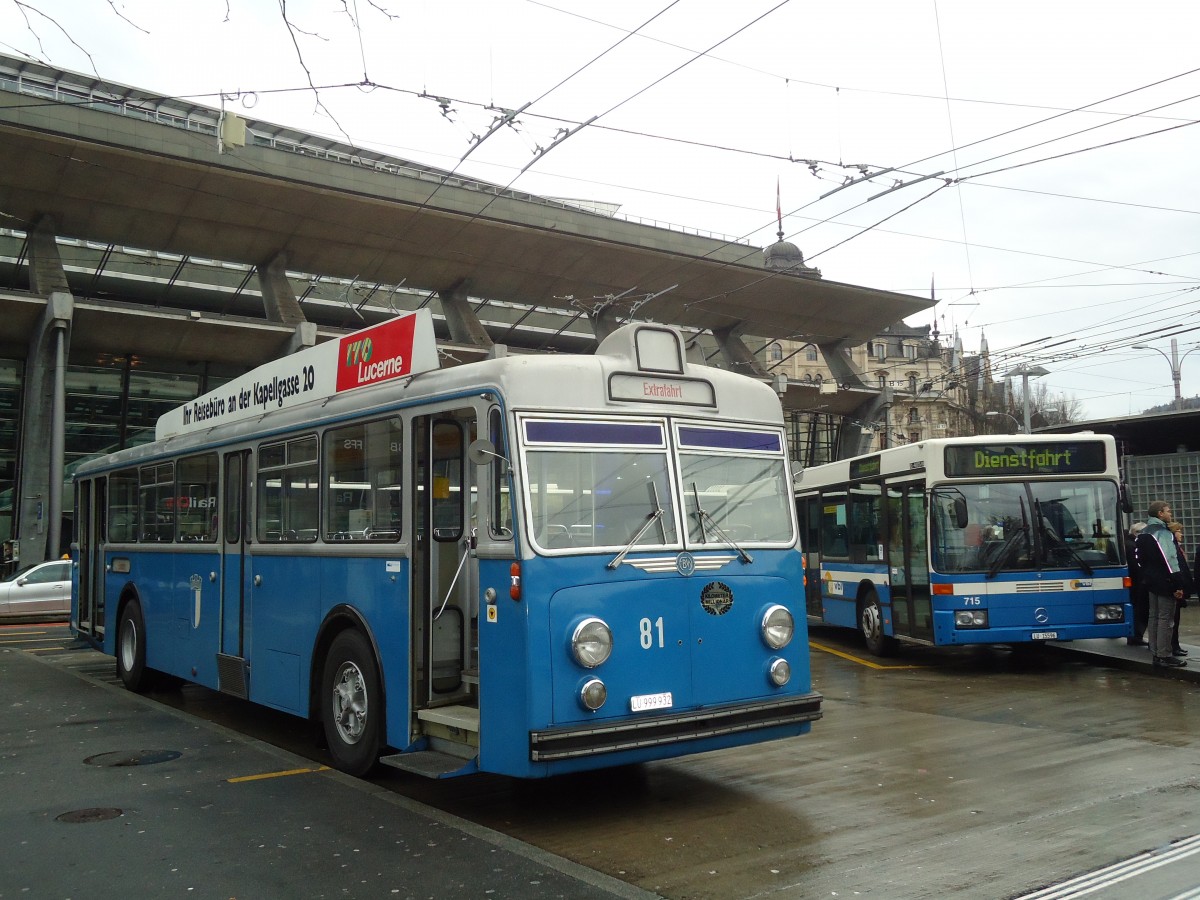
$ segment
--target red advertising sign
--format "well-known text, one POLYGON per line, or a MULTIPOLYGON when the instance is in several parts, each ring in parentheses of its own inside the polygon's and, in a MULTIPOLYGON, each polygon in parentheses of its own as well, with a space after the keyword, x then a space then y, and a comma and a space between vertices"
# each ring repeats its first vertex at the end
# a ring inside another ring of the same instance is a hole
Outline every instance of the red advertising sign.
POLYGON ((341 339, 336 381, 336 391, 340 392, 408 375, 412 371, 415 316, 405 316, 355 333, 341 339))

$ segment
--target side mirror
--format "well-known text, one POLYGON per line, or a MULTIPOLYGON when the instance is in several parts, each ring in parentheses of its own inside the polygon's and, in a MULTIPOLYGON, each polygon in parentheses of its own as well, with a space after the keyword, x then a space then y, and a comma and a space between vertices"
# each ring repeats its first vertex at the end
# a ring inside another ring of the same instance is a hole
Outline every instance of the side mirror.
POLYGON ((1130 515, 1133 511, 1133 506, 1129 494, 1128 485, 1122 482, 1120 486, 1120 508, 1125 513, 1130 515))
POLYGON ((500 460, 507 463, 508 461, 505 457, 497 453, 491 441, 485 438, 478 438, 468 446, 467 454, 470 461, 477 466, 490 465, 493 459, 500 460))
POLYGON ((953 514, 956 527, 963 530, 968 525, 968 518, 967 505, 965 499, 961 497, 955 497, 953 501, 953 514))

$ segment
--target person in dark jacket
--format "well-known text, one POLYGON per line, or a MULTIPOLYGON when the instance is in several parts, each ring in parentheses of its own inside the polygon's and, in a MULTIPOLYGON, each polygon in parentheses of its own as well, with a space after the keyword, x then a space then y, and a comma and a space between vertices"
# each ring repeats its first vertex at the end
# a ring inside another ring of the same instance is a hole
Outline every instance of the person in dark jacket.
POLYGON ((1180 564, 1180 573, 1183 578, 1184 597, 1176 605, 1174 614, 1172 638, 1173 655, 1179 657, 1188 656, 1188 651, 1180 646, 1179 632, 1181 609, 1187 606, 1187 600, 1196 594, 1196 586, 1192 572, 1188 564, 1186 551, 1184 545, 1184 531, 1182 523, 1176 520, 1169 523, 1168 527, 1172 533, 1175 542, 1180 564))
MULTIPOLYGON (((1145 523, 1137 522, 1132 525, 1125 537, 1125 547, 1131 581, 1130 596, 1133 612, 1133 633, 1126 641, 1131 646, 1144 646, 1149 614, 1149 603, 1148 592, 1137 563, 1134 547, 1136 537, 1145 527, 1145 523)), ((1198 557, 1200 557, 1200 548, 1197 549, 1198 557)))
POLYGON ((1135 557, 1148 592, 1149 602, 1148 642, 1155 667, 1186 667, 1186 662, 1173 654, 1173 626, 1176 607, 1184 597, 1184 585, 1174 538, 1168 527, 1172 518, 1170 503, 1156 499, 1149 504, 1146 526, 1135 540, 1135 557))

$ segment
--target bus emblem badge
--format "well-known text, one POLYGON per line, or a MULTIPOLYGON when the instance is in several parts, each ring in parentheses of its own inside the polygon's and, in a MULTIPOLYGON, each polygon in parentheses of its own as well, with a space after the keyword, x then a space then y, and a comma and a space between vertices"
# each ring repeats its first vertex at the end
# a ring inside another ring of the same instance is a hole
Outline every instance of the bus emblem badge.
POLYGON ((696 566, 694 557, 688 552, 685 551, 678 554, 676 561, 676 568, 680 575, 687 576, 692 575, 695 571, 696 566))
POLYGON ((701 605, 708 614, 716 616, 724 615, 731 607, 733 602, 733 591, 723 583, 714 581, 707 584, 702 590, 700 595, 701 605))

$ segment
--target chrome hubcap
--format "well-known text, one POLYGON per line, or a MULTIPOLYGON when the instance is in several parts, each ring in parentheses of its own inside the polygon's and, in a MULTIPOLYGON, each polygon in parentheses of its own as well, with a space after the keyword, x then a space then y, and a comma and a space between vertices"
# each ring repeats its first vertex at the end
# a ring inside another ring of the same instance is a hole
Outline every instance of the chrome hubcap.
POLYGON ((120 659, 123 671, 131 672, 135 662, 138 639, 136 624, 131 620, 125 620, 120 633, 120 659))
POLYGON ((368 711, 368 699, 362 672, 354 663, 347 661, 342 664, 333 685, 332 700, 333 721, 342 741, 348 744, 357 743, 362 737, 366 726, 368 711))
POLYGON ((869 638, 875 638, 881 633, 881 620, 879 608, 876 605, 872 604, 864 608, 862 616, 862 627, 864 635, 869 638))

